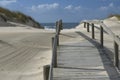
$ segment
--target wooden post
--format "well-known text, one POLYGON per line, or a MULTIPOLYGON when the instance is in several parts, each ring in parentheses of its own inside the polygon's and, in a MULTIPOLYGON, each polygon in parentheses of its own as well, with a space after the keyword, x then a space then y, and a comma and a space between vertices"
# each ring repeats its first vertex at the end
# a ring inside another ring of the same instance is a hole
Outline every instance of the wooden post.
POLYGON ((60 31, 63 30, 63 26, 62 19, 59 20, 60 31))
POLYGON ((56 32, 57 34, 58 26, 58 21, 56 21, 56 32))
POLYGON ((43 68, 43 74, 44 80, 48 80, 49 76, 50 65, 45 65, 43 68))
POLYGON ((114 52, 115 50, 114 62, 115 66, 119 69, 119 46, 114 40, 114 52))
POLYGON ((58 28, 57 33, 59 36, 60 32, 60 21, 58 21, 58 28))
POLYGON ((92 38, 95 39, 94 27, 94 24, 92 22, 92 38))
POLYGON ((59 46, 59 35, 56 35, 57 42, 57 46, 59 46))
POLYGON ((57 67, 57 36, 55 36, 55 40, 54 38, 55 42, 53 51, 54 57, 53 55, 54 59, 54 65, 52 66, 57 67))
POLYGON ((52 37, 52 51, 53 49, 54 41, 54 37, 52 37))
POLYGON ((57 41, 55 41, 56 39, 56 35, 54 39, 54 37, 52 37, 52 48, 53 60, 53 65, 52 63, 53 67, 57 67, 57 41))
POLYGON ((84 22, 84 28, 86 28, 86 22, 84 22))
POLYGON ((89 23, 87 23, 87 32, 89 32, 89 23))
POLYGON ((104 38, 103 33, 103 28, 104 27, 100 26, 100 37, 101 47, 103 47, 103 42, 104 38))

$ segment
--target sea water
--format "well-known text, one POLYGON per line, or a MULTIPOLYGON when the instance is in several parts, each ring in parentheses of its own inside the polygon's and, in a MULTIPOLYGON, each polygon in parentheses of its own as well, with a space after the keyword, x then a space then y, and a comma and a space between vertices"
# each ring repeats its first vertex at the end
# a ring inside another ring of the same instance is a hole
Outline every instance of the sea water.
MULTIPOLYGON (((70 29, 74 28, 78 25, 80 24, 78 23, 63 23, 63 29, 70 29)), ((42 26, 44 26, 44 28, 48 30, 49 29, 55 29, 56 28, 55 23, 41 23, 42 26)))

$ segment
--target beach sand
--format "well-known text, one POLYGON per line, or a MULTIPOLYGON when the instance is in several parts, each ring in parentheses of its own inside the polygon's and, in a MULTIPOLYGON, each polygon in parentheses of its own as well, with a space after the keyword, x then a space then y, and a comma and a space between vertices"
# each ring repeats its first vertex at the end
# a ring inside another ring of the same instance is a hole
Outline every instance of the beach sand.
MULTIPOLYGON (((51 48, 51 39, 55 34, 55 30, 49 30, 37 29, 24 25, 22 25, 18 24, 17 27, 0 27, 0 80, 43 80, 43 66, 51 63, 51 57, 52 53, 51 48)), ((79 24, 76 29, 62 30, 60 34, 60 44, 63 44, 68 42, 76 42, 80 40, 80 35, 76 33, 79 32, 81 32, 90 36, 91 36, 91 33, 88 33, 84 27, 83 29, 83 24, 79 24)), ((115 25, 110 27, 116 35, 118 35, 120 34, 120 25, 119 22, 115 22, 117 23, 112 22, 109 20, 105 20, 105 23, 108 25, 112 23, 115 25), (118 26, 117 29, 115 28, 114 27, 114 26, 118 26)), ((110 35, 106 34, 105 33, 106 40, 105 38, 106 45, 105 43, 105 47, 113 51, 113 44, 110 43, 114 41, 108 36, 110 35)), ((96 29, 96 40, 99 40, 99 30, 96 29)))
POLYGON ((40 31, 36 29, 31 30, 23 28, 20 28, 20 31, 19 28, 11 27, 5 29, 5 26, 4 28, 0 28, 1 32, 0 30, 0 80, 43 80, 43 76, 42 74, 43 70, 43 66, 47 64, 50 64, 51 58, 51 38, 54 34, 54 32, 52 32, 41 30, 40 31))
MULTIPOLYGON (((16 27, 12 26, 6 27, 0 27, 0 80, 43 80, 43 66, 46 65, 50 65, 51 61, 52 52, 51 49, 51 38, 55 36, 55 30, 46 30, 33 28, 25 25, 19 24, 17 24, 16 27)), ((78 36, 74 33, 75 31, 75 29, 71 30, 63 30, 60 36, 61 37, 60 41, 63 42, 65 42, 74 38, 72 36, 76 37, 75 36, 75 35, 78 36)))
MULTIPOLYGON (((111 60, 112 61, 114 62, 114 54, 115 56, 114 51, 115 53, 114 48, 114 41, 110 34, 104 32, 104 47, 107 54, 111 60)), ((115 17, 111 17, 113 18, 104 19, 103 22, 113 33, 115 35, 119 37, 120 39, 120 20, 119 20, 115 17)), ((83 24, 81 25, 76 26, 76 29, 78 29, 82 32, 90 37, 92 36, 91 33, 91 26, 90 29, 90 33, 89 31, 88 33, 86 28, 83 29, 83 24), (81 28, 82 26, 82 30, 81 28)), ((98 27, 96 28, 95 29, 95 40, 99 42, 100 44, 100 25, 96 25, 96 24, 94 25, 98 27)), ((120 46, 119 48, 119 52, 120 54, 120 46)), ((120 59, 120 55, 119 54, 119 59, 120 59)))

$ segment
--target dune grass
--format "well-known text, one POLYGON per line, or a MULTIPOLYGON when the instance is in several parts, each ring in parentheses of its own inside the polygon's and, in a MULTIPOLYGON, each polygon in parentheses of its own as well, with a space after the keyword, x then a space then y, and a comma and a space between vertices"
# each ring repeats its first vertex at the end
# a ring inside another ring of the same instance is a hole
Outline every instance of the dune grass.
MULTIPOLYGON (((1 7, 0 8, 0 15, 6 19, 6 20, 11 21, 15 21, 26 24, 26 23, 30 21, 34 22, 37 26, 42 26, 40 24, 31 17, 24 14, 18 11, 11 11, 5 8, 1 7)), ((35 25, 34 27, 36 27, 35 25)))
POLYGON ((108 16, 108 18, 113 17, 114 17, 114 16, 118 18, 119 21, 120 19, 120 14, 112 14, 108 16))

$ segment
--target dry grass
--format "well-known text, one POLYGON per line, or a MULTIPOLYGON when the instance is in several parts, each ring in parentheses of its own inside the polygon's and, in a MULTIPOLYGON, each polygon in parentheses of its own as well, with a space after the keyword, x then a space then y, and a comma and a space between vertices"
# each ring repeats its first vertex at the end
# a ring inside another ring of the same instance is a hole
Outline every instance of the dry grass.
MULTIPOLYGON (((18 11, 11 11, 2 7, 0 7, 0 15, 5 19, 11 21, 16 21, 20 23, 27 24, 25 23, 29 22, 29 20, 33 22, 38 26, 42 26, 40 24, 31 17, 24 14, 18 11)), ((37 26, 32 26, 35 27, 37 26)))
POLYGON ((114 16, 117 17, 120 21, 120 14, 112 14, 107 17, 109 18, 114 16))

